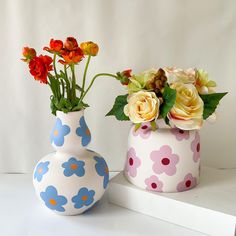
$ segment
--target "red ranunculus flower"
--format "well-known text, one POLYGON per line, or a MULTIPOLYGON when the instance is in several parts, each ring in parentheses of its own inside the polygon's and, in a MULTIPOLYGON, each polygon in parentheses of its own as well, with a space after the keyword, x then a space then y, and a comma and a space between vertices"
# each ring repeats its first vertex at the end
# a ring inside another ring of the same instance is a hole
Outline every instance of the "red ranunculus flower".
POLYGON ((46 55, 45 56, 41 55, 38 57, 34 57, 34 58, 30 60, 29 65, 30 72, 34 77, 34 79, 39 81, 42 83, 46 84, 48 83, 47 78, 48 72, 52 70, 53 68, 51 64, 53 60, 52 59, 52 58, 46 55))
POLYGON ((25 62, 29 62, 30 60, 36 56, 36 52, 34 48, 24 47, 23 47, 22 51, 22 55, 25 57, 22 59, 21 60, 25 62))
POLYGON ((67 38, 64 44, 65 49, 66 49, 70 51, 75 50, 78 48, 78 44, 76 39, 72 37, 67 37, 67 38))
POLYGON ((123 70, 125 71, 121 72, 122 75, 128 77, 128 78, 132 76, 131 75, 132 69, 126 69, 128 70, 123 70))
POLYGON ((120 79, 121 84, 124 85, 128 85, 130 80, 128 79, 132 76, 131 74, 132 70, 130 69, 128 69, 121 72, 122 73, 117 73, 118 79, 119 81, 120 79))
POLYGON ((63 42, 61 40, 57 40, 51 39, 50 42, 50 47, 44 47, 43 50, 45 50, 49 52, 55 52, 59 53, 62 49, 63 45, 63 42))
POLYGON ((63 57, 64 61, 62 60, 60 60, 58 61, 64 65, 69 64, 74 64, 80 62, 84 56, 83 51, 78 47, 77 49, 72 51, 64 50, 61 55, 63 57))

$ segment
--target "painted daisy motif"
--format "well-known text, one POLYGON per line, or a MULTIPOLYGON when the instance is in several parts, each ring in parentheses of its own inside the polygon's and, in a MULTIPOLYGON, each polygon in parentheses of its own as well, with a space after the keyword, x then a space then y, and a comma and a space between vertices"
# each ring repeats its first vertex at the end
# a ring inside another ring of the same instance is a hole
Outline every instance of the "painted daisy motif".
POLYGON ((49 161, 45 161, 47 162, 42 162, 38 163, 34 172, 34 179, 35 179, 39 182, 41 181, 44 175, 48 172, 49 168, 48 169, 49 161))
POLYGON ((126 170, 127 172, 131 177, 135 177, 137 174, 137 168, 141 165, 141 161, 139 157, 136 156, 136 153, 134 148, 132 147, 128 150, 127 155, 126 170))
POLYGON ((70 127, 66 125, 62 125, 62 121, 58 118, 57 117, 55 125, 51 133, 50 138, 51 143, 53 143, 57 146, 63 146, 64 142, 64 137, 70 133, 70 127))
POLYGON ((83 206, 87 206, 91 205, 94 201, 94 199, 95 191, 93 190, 88 190, 88 188, 84 187, 80 189, 77 195, 72 198, 72 202, 74 203, 74 207, 77 208, 82 208, 83 206))
POLYGON ((191 145, 191 149, 193 153, 193 158, 194 162, 197 162, 200 158, 200 136, 198 132, 196 132, 195 137, 196 138, 192 141, 191 145))
POLYGON ((86 146, 90 143, 91 139, 91 135, 90 130, 89 130, 85 121, 84 117, 83 115, 80 119, 79 124, 80 122, 80 128, 79 126, 76 130, 76 134, 82 138, 82 146, 86 146))
POLYGON ((46 206, 52 210, 58 211, 60 212, 64 212, 65 210, 66 209, 62 206, 64 205, 68 202, 67 201, 66 197, 62 196, 63 195, 58 195, 57 189, 53 186, 48 186, 45 191, 40 193, 40 196, 45 203, 46 206))
POLYGON ((109 170, 105 160, 101 157, 95 156, 94 159, 96 161, 95 168, 98 174, 99 175, 104 177, 103 181, 103 185, 104 189, 107 187, 109 180, 109 170))
POLYGON ((135 132, 135 127, 133 128, 132 133, 135 136, 139 136, 144 139, 148 139, 151 134, 152 130, 150 123, 151 122, 145 122, 147 123, 142 123, 141 127, 137 130, 135 132))
POLYGON ((184 130, 177 128, 173 128, 172 130, 171 128, 171 133, 175 135, 175 136, 178 141, 187 140, 188 140, 190 135, 189 136, 189 132, 188 130, 184 130))
POLYGON ((172 153, 172 151, 171 147, 167 145, 163 145, 159 150, 152 151, 150 155, 151 160, 154 162, 153 166, 153 170, 156 174, 160 174, 164 173, 170 176, 173 176, 176 172, 176 166, 179 161, 179 156, 176 154, 172 153))
POLYGON ((85 163, 84 161, 76 160, 76 158, 72 157, 68 160, 68 161, 63 163, 62 166, 64 168, 64 172, 63 172, 65 176, 69 177, 73 175, 76 175, 80 177, 84 175, 85 173, 84 167, 85 163))
POLYGON ((152 176, 146 179, 145 181, 146 187, 147 185, 146 189, 149 190, 153 191, 162 192, 163 184, 159 179, 157 176, 153 175, 152 176))
POLYGON ((180 192, 188 190, 196 186, 197 184, 197 179, 194 177, 193 176, 191 173, 188 173, 184 178, 184 180, 180 182, 177 186, 177 191, 180 192))

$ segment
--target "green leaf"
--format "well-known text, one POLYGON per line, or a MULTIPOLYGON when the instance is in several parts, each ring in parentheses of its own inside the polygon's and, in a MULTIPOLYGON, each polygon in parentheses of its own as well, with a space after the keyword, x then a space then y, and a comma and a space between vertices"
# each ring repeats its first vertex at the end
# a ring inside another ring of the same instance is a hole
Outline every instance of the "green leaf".
POLYGON ((166 116, 164 120, 165 120, 165 123, 169 126, 170 126, 170 122, 167 116, 166 116))
POLYGON ((163 102, 160 108, 160 115, 161 115, 163 119, 165 119, 168 113, 171 109, 175 103, 176 97, 176 90, 172 89, 169 86, 165 86, 163 94, 163 102))
POLYGON ((207 119, 216 109, 218 105, 220 100, 228 93, 226 92, 224 93, 218 93, 208 94, 200 95, 204 103, 203 119, 207 119))
POLYGON ((80 102, 80 103, 73 107, 72 110, 73 111, 78 111, 86 108, 90 106, 89 105, 83 102, 80 102))
POLYGON ((50 105, 51 111, 53 115, 56 115, 57 108, 55 104, 56 103, 55 99, 56 100, 54 96, 53 95, 49 98, 51 99, 51 104, 50 105))
POLYGON ((58 108, 59 110, 65 112, 63 113, 67 113, 71 111, 72 107, 71 103, 70 102, 70 101, 65 98, 61 98, 58 104, 58 108))
POLYGON ((135 123, 135 132, 140 128, 142 124, 141 123, 137 123, 136 125, 135 123))
POLYGON ((121 95, 116 97, 115 102, 112 109, 106 114, 106 116, 110 116, 114 115, 116 118, 117 119, 121 121, 128 120, 129 120, 129 116, 128 118, 124 113, 124 107, 127 103, 127 98, 128 94, 124 95, 121 95))
POLYGON ((156 120, 151 121, 150 123, 152 130, 152 131, 156 131, 157 129, 157 127, 156 120))

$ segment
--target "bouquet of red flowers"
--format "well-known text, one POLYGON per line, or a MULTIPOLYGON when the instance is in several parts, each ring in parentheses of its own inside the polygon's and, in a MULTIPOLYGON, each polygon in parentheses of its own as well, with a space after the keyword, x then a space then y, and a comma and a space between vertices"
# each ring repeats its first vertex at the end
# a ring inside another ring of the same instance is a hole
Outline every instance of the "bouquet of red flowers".
POLYGON ((86 77, 88 68, 91 58, 98 54, 99 48, 97 44, 90 41, 86 42, 82 42, 79 46, 76 39, 72 37, 68 37, 64 43, 60 40, 51 39, 49 46, 42 49, 53 55, 51 56, 45 55, 37 55, 35 48, 25 47, 23 49, 23 58, 22 60, 28 64, 30 73, 34 78, 36 80, 41 82, 41 83, 49 85, 52 92, 51 98, 51 109, 53 114, 55 115, 57 110, 62 111, 65 113, 82 110, 89 106, 83 100, 90 89, 95 79, 100 76, 107 76, 116 77, 115 75, 104 73, 96 74, 91 81, 88 87, 86 89, 86 77), (87 56, 87 61, 85 67, 81 84, 80 86, 76 81, 75 66, 85 58, 87 56), (79 92, 79 96, 77 96, 77 92, 79 92))

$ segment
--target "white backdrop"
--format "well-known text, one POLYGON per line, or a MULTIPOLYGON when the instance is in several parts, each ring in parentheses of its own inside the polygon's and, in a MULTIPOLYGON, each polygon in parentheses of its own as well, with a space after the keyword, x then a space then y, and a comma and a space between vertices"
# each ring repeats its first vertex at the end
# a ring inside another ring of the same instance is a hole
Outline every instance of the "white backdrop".
MULTIPOLYGON (((223 167, 236 167, 236 159, 235 150, 236 140, 235 136, 236 130, 235 120, 236 114, 236 77, 235 73, 236 65, 236 0, 214 0, 168 0, 93 0, 0 0, 0 63, 1 67, 0 102, 0 172, 29 172, 42 156, 52 151, 48 138, 55 118, 50 114, 49 103, 49 88, 33 81, 28 72, 26 65, 19 60, 22 46, 28 45, 40 49, 49 42, 49 38, 64 39, 68 36, 74 36, 81 41, 90 40, 97 42, 100 46, 100 55, 92 60, 89 74, 100 72, 114 72, 131 67, 136 73, 153 67, 169 66, 173 65, 184 68, 195 67, 206 69, 219 86, 219 91, 228 91, 229 95, 222 101, 221 106, 218 110, 218 122, 214 125, 206 125, 201 132, 202 138, 202 158, 204 163, 212 166, 223 167)), ((108 78, 101 78, 95 84, 87 98, 90 107, 86 112, 87 121, 92 133, 93 138, 90 147, 101 153, 107 160, 111 170, 121 170, 124 164, 127 136, 130 124, 117 121, 113 118, 104 118, 105 114, 111 107, 116 96, 125 92, 118 82, 108 78)), ((80 76, 80 69, 84 66, 83 62, 77 72, 80 76)))

